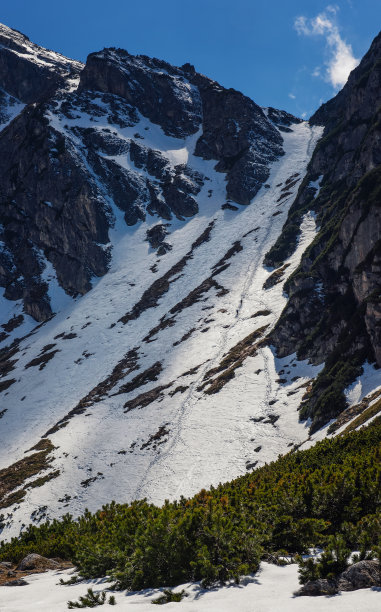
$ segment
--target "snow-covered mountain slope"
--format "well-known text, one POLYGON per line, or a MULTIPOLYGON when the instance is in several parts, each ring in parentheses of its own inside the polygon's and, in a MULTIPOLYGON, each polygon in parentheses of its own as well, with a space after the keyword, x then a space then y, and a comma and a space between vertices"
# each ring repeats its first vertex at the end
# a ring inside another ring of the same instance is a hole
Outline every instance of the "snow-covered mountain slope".
MULTIPOLYGON (((263 340, 284 308, 283 282, 296 269, 301 255, 315 235, 315 219, 307 213, 303 223, 302 236, 295 254, 276 273, 263 267, 264 254, 279 233, 322 129, 304 122, 292 125, 292 131, 284 134, 284 156, 272 164, 269 178, 248 207, 220 208, 226 199, 224 175, 215 171, 213 161, 205 161, 192 154, 198 134, 176 141, 142 117, 138 129, 146 135, 149 145, 168 159, 184 160, 193 172, 207 177, 197 197, 199 214, 186 222, 174 218, 164 224, 171 250, 159 257, 146 240, 147 230, 158 225, 157 218, 148 214, 145 222, 126 228, 121 211, 112 206, 117 221, 110 236, 113 247, 109 272, 83 297, 74 299, 55 316, 15 346, 6 360, 8 388, 2 393, 1 448, 2 469, 42 449, 41 438, 53 443, 46 470, 32 475, 9 494, 26 498, 6 508, 5 538, 18 532, 22 524, 67 512, 80 513, 86 506, 94 510, 111 499, 123 501, 144 497, 159 503, 236 476, 281 454, 308 437, 306 425, 298 422, 297 408, 308 382, 319 369, 297 361, 294 355, 279 361, 263 340), (43 476, 53 476, 40 487, 32 483, 43 476), (40 442, 37 449, 24 453, 40 442)), ((128 164, 122 155, 117 162, 128 164)), ((59 300, 58 289, 51 298, 59 300)))
MULTIPOLYGON (((296 287, 291 300, 298 310, 298 275, 294 275, 300 261, 309 266, 308 249, 320 229, 312 212, 324 189, 324 170, 313 174, 309 163, 324 129, 272 108, 261 109, 252 100, 197 73, 189 63, 179 68, 156 59, 131 55, 117 48, 90 54, 85 66, 35 45, 18 32, 0 26, 0 298, 0 516, 3 537, 9 538, 30 522, 96 508, 113 499, 122 502, 144 497, 158 503, 228 480, 273 459, 296 445, 307 446, 327 434, 329 425, 339 430, 354 423, 363 409, 372 417, 381 387, 380 374, 369 365, 348 394, 358 402, 310 438, 308 421, 299 422, 300 403, 324 364, 298 360, 290 337, 283 331, 288 349, 270 346, 287 301, 284 285, 296 287), (271 247, 280 243, 286 255, 275 268, 266 267, 271 247)), ((315 285, 314 316, 318 312, 322 289, 315 285)), ((308 317, 301 321, 308 331, 308 317)))

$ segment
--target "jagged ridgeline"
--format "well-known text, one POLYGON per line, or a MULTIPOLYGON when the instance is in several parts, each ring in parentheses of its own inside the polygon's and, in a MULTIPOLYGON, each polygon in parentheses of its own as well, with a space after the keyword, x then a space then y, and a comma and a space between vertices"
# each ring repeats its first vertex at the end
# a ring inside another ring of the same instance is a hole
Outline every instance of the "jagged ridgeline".
POLYGON ((347 406, 343 391, 359 374, 366 359, 381 366, 381 279, 380 275, 381 211, 381 35, 378 35, 360 64, 351 74, 346 85, 338 95, 319 109, 310 119, 311 124, 325 125, 323 137, 316 146, 306 174, 279 238, 264 258, 267 265, 279 267, 294 249, 298 238, 301 219, 306 211, 312 209, 316 212, 319 232, 304 254, 298 269, 287 281, 285 287, 290 299, 270 337, 282 356, 296 349, 300 358, 309 358, 315 363, 325 362, 325 367, 316 380, 302 407, 301 416, 312 420, 312 431, 317 429, 339 414, 347 406))
POLYGON ((129 505, 108 504, 94 514, 87 512, 77 520, 68 514, 61 519, 37 527, 29 526, 21 536, 0 547, 0 559, 17 562, 31 551, 47 556, 57 556, 73 561, 83 577, 92 578, 110 575, 118 588, 132 590, 181 584, 188 581, 201 580, 207 585, 234 578, 239 582, 240 575, 256 571, 262 558, 276 560, 279 556, 306 552, 310 546, 323 546, 335 536, 341 536, 349 550, 369 550, 379 543, 381 516, 380 512, 381 466, 381 418, 377 417, 370 425, 358 431, 347 433, 331 440, 324 440, 309 450, 292 452, 244 477, 208 490, 203 490, 195 496, 159 507, 140 500, 129 505))

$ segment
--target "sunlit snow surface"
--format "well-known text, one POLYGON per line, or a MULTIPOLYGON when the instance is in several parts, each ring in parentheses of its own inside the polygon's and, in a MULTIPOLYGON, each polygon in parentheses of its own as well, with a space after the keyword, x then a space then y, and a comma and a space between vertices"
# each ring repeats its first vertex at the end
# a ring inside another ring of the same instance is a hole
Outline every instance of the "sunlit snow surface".
MULTIPOLYGON (((314 215, 305 215, 298 249, 290 259, 282 282, 267 290, 262 285, 273 271, 263 268, 263 257, 279 234, 300 183, 291 188, 292 194, 279 200, 286 181, 297 172, 301 181, 322 128, 303 123, 293 126, 293 132, 284 134, 285 155, 272 165, 268 188, 263 187, 250 205, 235 211, 220 209, 226 200, 225 175, 214 171, 214 163, 192 155, 198 135, 183 140, 166 137, 160 128, 141 118, 140 128, 147 144, 177 162, 182 161, 209 177, 198 197, 199 213, 186 222, 173 219, 169 227, 172 251, 159 259, 145 240, 147 227, 158 222, 157 217, 128 228, 121 212, 114 208, 116 223, 110 237, 114 250, 110 270, 83 298, 69 302, 64 309, 21 344, 18 361, 10 376, 18 380, 1 397, 1 408, 7 410, 1 420, 0 469, 18 460, 95 386, 107 377, 127 352, 136 346, 139 356, 139 368, 117 384, 106 398, 71 419, 66 427, 48 436, 56 447, 51 470, 60 469, 60 477, 28 492, 25 502, 4 512, 14 513, 1 537, 17 534, 22 523, 29 524, 32 511, 45 504, 51 518, 69 511, 77 516, 87 507, 94 510, 113 499, 124 503, 143 496, 156 503, 183 495, 192 495, 200 489, 244 474, 252 465, 261 465, 308 438, 307 425, 299 423, 297 409, 309 379, 320 370, 291 356, 278 361, 270 347, 260 348, 256 356, 248 358, 218 394, 208 395, 198 389, 207 371, 217 366, 228 350, 249 334, 267 324, 273 327, 286 303, 282 283, 296 269, 302 253, 316 234, 314 215), (243 248, 229 260, 230 266, 215 278, 229 292, 219 298, 213 287, 199 301, 176 315, 175 324, 159 332, 152 343, 142 341, 168 311, 211 275, 212 268, 237 240, 243 248), (144 291, 183 257, 212 220, 214 224, 209 241, 199 246, 156 306, 125 325, 117 321, 139 301, 144 291), (157 379, 127 394, 114 395, 120 386, 159 361, 164 369, 157 379), (174 382, 162 398, 144 407, 124 413, 124 403, 149 389, 174 382), (24 367, 51 343, 59 350, 43 369, 24 367), (155 450, 148 440, 164 425, 169 432, 155 450), (172 346, 194 327, 194 332, 185 342, 172 346), (270 315, 252 317, 257 311, 270 310, 270 315), (178 386, 186 389, 170 396, 169 392, 178 386), (80 484, 90 478, 96 478, 87 488, 80 484), (63 333, 73 336, 69 339, 55 338, 63 333), (198 365, 197 373, 183 375, 198 365), (67 502, 57 501, 67 495, 72 498, 67 502), (273 425, 268 417, 278 417, 273 425), (150 270, 156 262, 157 272, 150 270)), ((125 137, 132 137, 139 127, 124 128, 125 137)))
MULTIPOLYGON (((188 595, 179 603, 171 603, 166 605, 165 609, 181 612, 306 612, 319 612, 323 610, 329 612, 378 612, 380 609, 381 589, 363 589, 352 592, 343 592, 335 596, 323 597, 296 597, 292 594, 300 588, 297 576, 297 564, 281 567, 263 563, 256 575, 244 577, 239 585, 233 584, 208 590, 202 589, 199 583, 182 585, 173 589, 176 593, 184 589, 188 595)), ((78 585, 66 586, 59 585, 59 578, 70 578, 71 571, 36 574, 27 578, 28 586, 0 588, 0 609, 9 612, 63 612, 67 610, 67 600, 76 600, 91 587, 96 592, 107 588, 108 584, 102 581, 86 581, 78 585)), ((152 612, 152 600, 157 598, 163 591, 156 589, 148 589, 140 592, 112 592, 116 600, 117 608, 106 603, 101 610, 110 610, 152 612)))
POLYGON ((363 364, 363 373, 350 385, 347 388, 344 392, 349 406, 359 403, 363 398, 373 391, 375 391, 381 387, 381 369, 374 366, 373 364, 366 363, 363 364))

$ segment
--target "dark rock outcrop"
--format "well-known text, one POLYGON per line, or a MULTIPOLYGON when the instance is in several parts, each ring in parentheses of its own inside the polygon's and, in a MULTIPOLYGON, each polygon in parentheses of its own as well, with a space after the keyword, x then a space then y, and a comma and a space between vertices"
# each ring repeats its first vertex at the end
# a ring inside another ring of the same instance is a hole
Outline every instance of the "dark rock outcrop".
POLYGON ((104 209, 98 199, 96 190, 77 154, 61 134, 50 127, 44 113, 44 105, 31 106, 27 107, 0 135, 0 215, 2 223, 0 238, 4 244, 0 257, 0 283, 5 289, 5 297, 9 299, 23 299, 25 311, 38 321, 48 318, 52 313, 47 293, 47 284, 41 277, 46 265, 44 258, 51 262, 56 272, 59 283, 72 295, 83 294, 91 288, 90 276, 104 274, 107 269, 107 252, 100 245, 108 242, 107 225, 104 209))
POLYGON ((35 102, 64 84, 66 76, 78 74, 82 67, 81 63, 69 59, 61 55, 42 48, 30 41, 28 37, 17 31, 0 24, 0 88, 15 98, 25 103, 35 102))
POLYGON ((171 249, 171 245, 165 242, 165 237, 167 236, 168 232, 165 224, 157 224, 148 229, 146 234, 147 240, 152 248, 155 249, 164 248, 164 251, 171 249))
POLYGON ((185 137, 197 132, 201 120, 202 110, 200 98, 197 88, 191 85, 184 75, 183 71, 163 61, 145 56, 133 56, 123 49, 110 48, 89 55, 84 69, 81 74, 79 91, 91 90, 111 93, 123 98, 136 107, 140 113, 162 127, 166 134, 177 137, 185 137))
POLYGON ((288 132, 292 131, 290 126, 293 124, 302 122, 302 119, 296 117, 289 113, 285 111, 279 110, 272 107, 267 108, 267 116, 281 131, 288 132))
POLYGON ((279 132, 266 117, 262 109, 251 100, 236 90, 223 88, 219 84, 197 73, 192 76, 192 83, 196 84, 200 92, 203 110, 203 132, 196 145, 195 154, 201 156, 205 159, 215 159, 219 161, 215 169, 227 173, 227 196, 240 204, 249 204, 269 175, 269 164, 279 156, 283 154, 282 145, 283 140, 279 132))
MULTIPOLYGON (((162 61, 144 56, 133 56, 120 49, 107 49, 97 53, 91 54, 81 75, 79 91, 93 90, 116 94, 136 106, 140 113, 161 126, 166 134, 178 137, 185 137, 195 133, 202 127, 202 133, 196 145, 195 154, 207 159, 218 160, 217 170, 228 173, 227 196, 241 204, 249 204, 269 174, 268 164, 282 154, 282 138, 279 132, 267 118, 261 108, 240 92, 222 87, 217 83, 198 73, 188 64, 178 69, 162 61)), ((173 197, 170 189, 165 195, 165 199, 173 197)), ((198 212, 190 207, 189 214, 198 212)))

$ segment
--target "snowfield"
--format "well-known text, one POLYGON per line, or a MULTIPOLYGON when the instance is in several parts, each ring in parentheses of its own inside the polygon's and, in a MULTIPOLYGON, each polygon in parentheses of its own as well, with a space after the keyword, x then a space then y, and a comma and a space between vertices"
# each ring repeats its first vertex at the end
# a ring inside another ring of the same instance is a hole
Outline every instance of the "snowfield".
MULTIPOLYGON (((184 589, 188 595, 179 603, 166 604, 165 610, 177 610, 181 612, 272 612, 320 612, 323 608, 329 612, 378 612, 381 604, 381 588, 365 589, 352 592, 344 592, 334 596, 324 597, 296 597, 292 594, 300 587, 297 576, 297 565, 281 567, 263 563, 256 575, 244 577, 240 585, 232 583, 225 586, 208 590, 202 589, 199 583, 182 585, 172 590, 178 592, 184 589)), ((42 574, 34 574, 27 579, 28 586, 14 587, 4 587, 0 589, 0 610, 6 612, 59 612, 67 611, 67 600, 77 600, 80 595, 84 595, 89 587, 96 592, 108 587, 104 581, 86 581, 77 585, 63 586, 58 583, 60 578, 67 579, 71 572, 49 572, 42 574)), ((163 590, 147 590, 139 592, 114 592, 117 608, 106 603, 101 609, 128 611, 152 612, 152 600, 157 598, 163 590)))
MULTIPOLYGON (((14 366, 8 377, 17 380, 1 396, 0 470, 21 459, 46 434, 55 447, 54 458, 44 475, 59 470, 59 476, 39 487, 29 489, 23 502, 5 509, 6 525, 1 537, 17 535, 24 525, 68 512, 79 516, 87 506, 92 511, 113 499, 121 503, 144 497, 158 504, 234 478, 273 459, 309 438, 307 425, 298 421, 298 407, 308 382, 321 369, 296 360, 295 355, 277 360, 271 347, 259 345, 249 356, 238 345, 256 331, 258 341, 273 327, 287 301, 282 287, 316 232, 313 214, 306 214, 297 251, 276 274, 262 265, 265 254, 279 234, 322 129, 304 122, 292 126, 292 132, 283 134, 285 155, 272 165, 270 177, 250 205, 233 210, 220 207, 226 202, 225 175, 215 172, 214 163, 192 155, 198 134, 183 140, 166 136, 158 126, 141 117, 140 125, 120 129, 118 137, 128 139, 139 130, 149 147, 162 152, 171 163, 186 160, 189 167, 208 177, 197 199, 200 213, 186 221, 174 219, 168 223, 170 251, 159 258, 146 240, 146 230, 158 222, 157 216, 127 228, 122 213, 109 201, 116 224, 111 234, 112 260, 108 274, 94 281, 91 292, 73 301, 58 285, 54 271, 47 261, 45 279, 50 282, 50 295, 58 314, 21 342, 14 366), (141 297, 153 286, 161 288, 152 305, 143 304, 141 297), (230 375, 222 360, 235 358, 237 351, 243 358, 230 375), (221 374, 226 376, 218 393, 208 393, 209 386, 221 374), (87 396, 101 382, 102 390, 87 396), (50 360, 32 363, 47 354, 50 360), (83 409, 72 412, 81 400, 83 409), (129 355, 129 366, 121 363, 129 355)), ((57 114, 52 119, 56 130, 65 130, 57 114)), ((106 124, 100 116, 91 124, 102 130, 106 124)), ((126 156, 113 160, 124 165, 133 164, 126 156)), ((77 120, 80 125, 88 125, 83 114, 77 120)))

